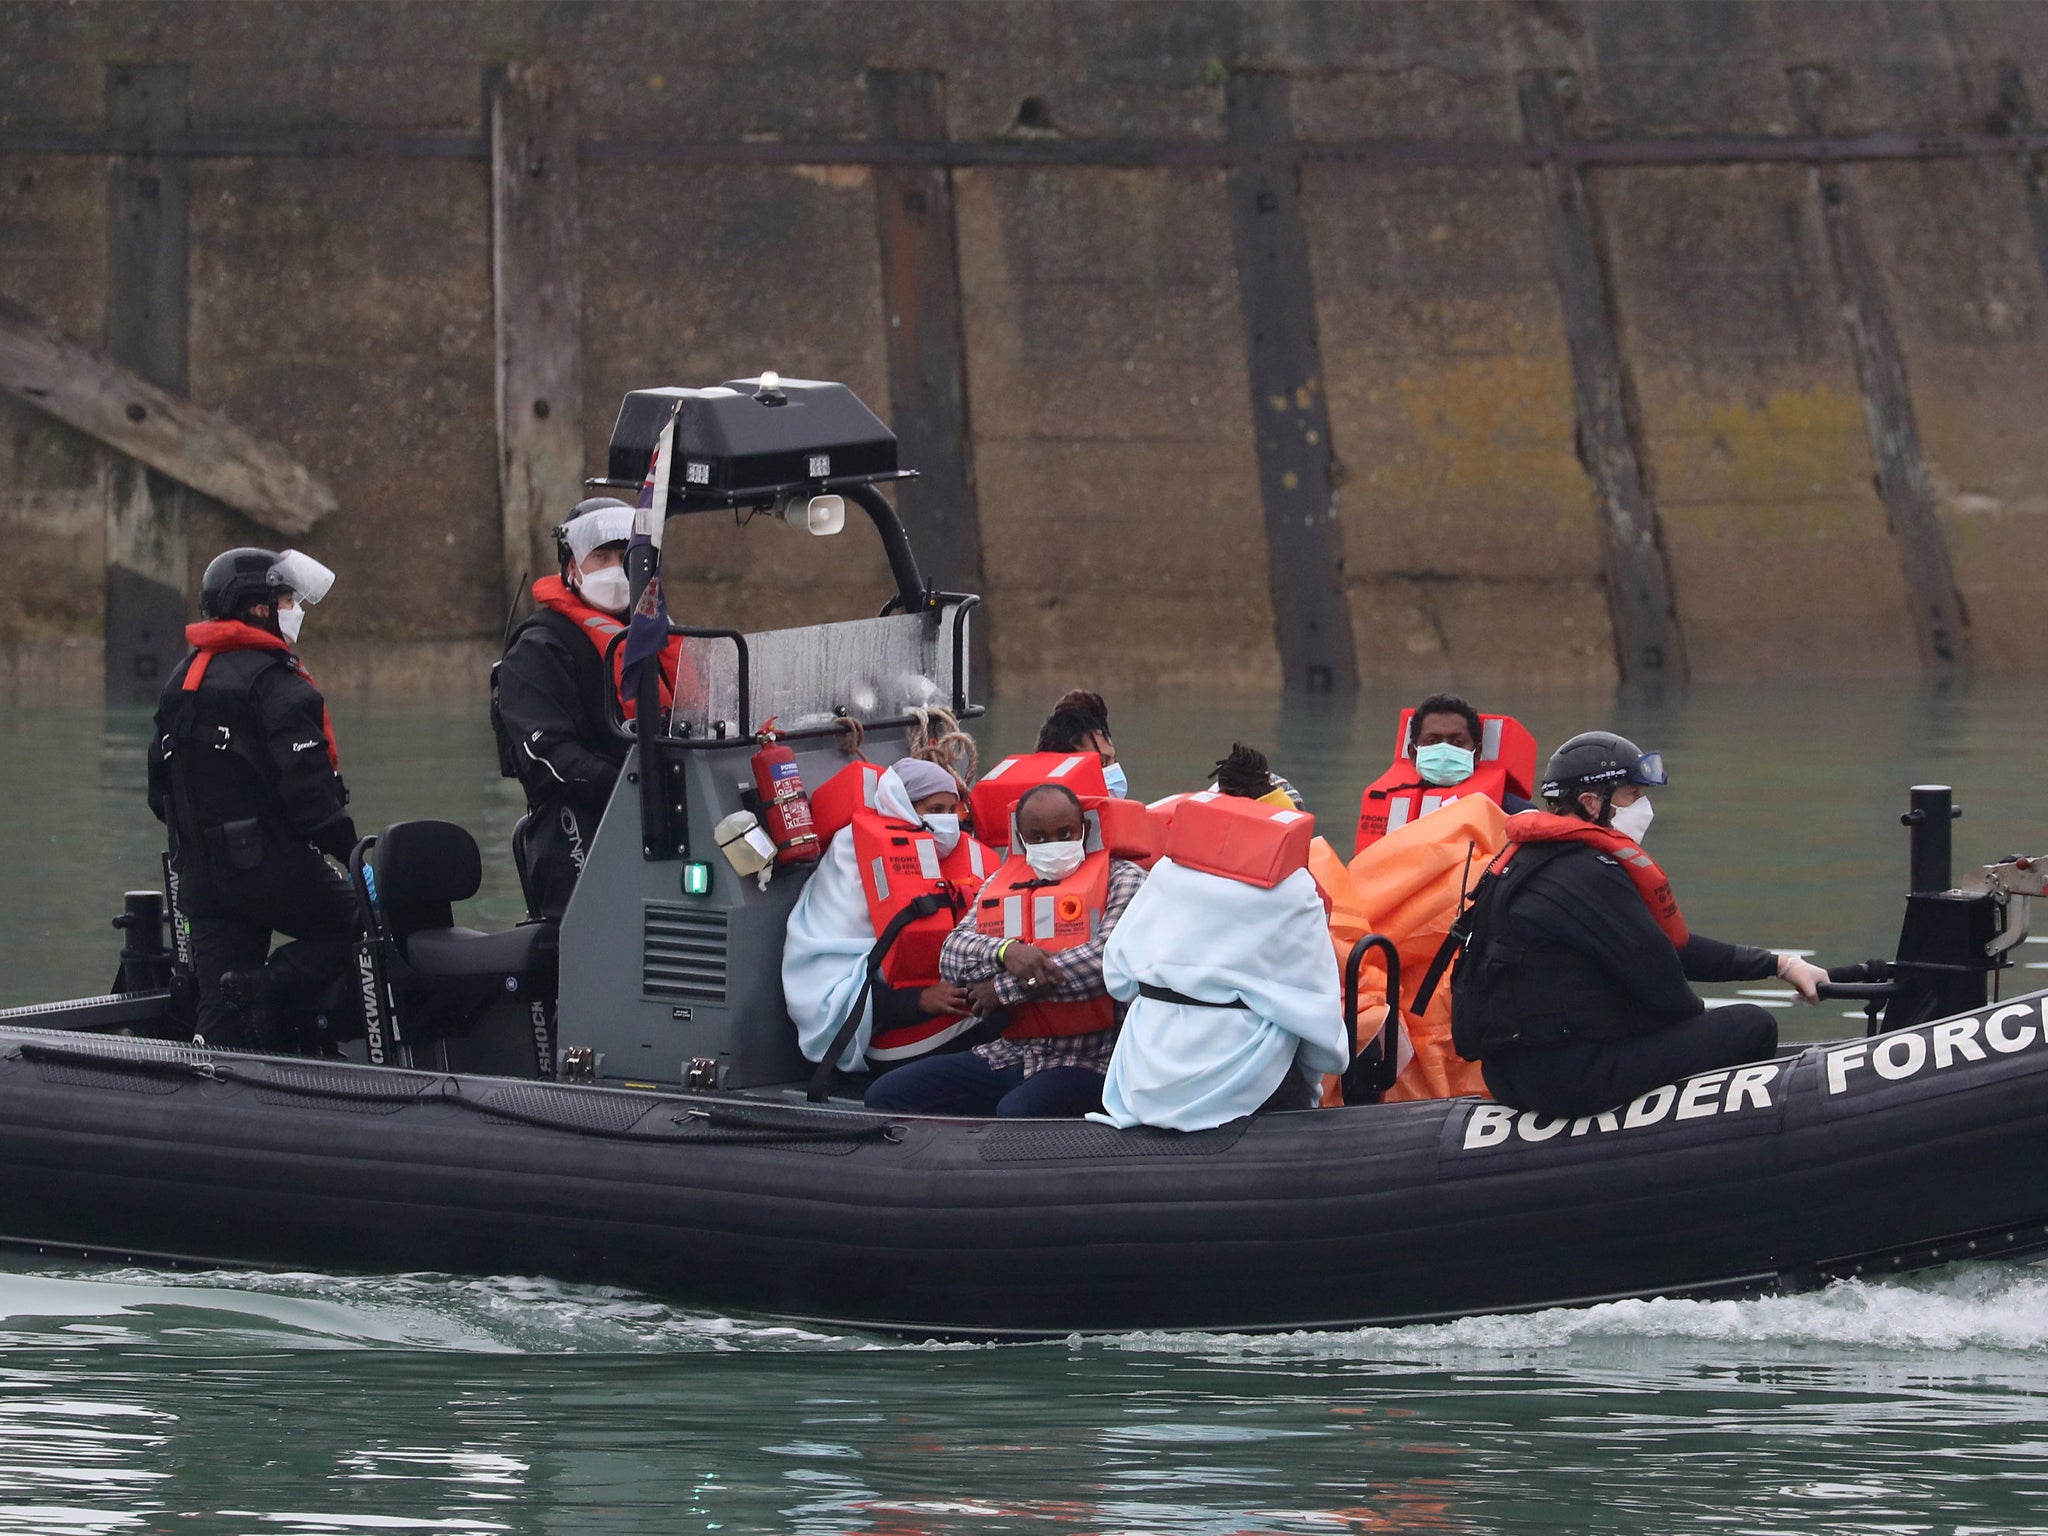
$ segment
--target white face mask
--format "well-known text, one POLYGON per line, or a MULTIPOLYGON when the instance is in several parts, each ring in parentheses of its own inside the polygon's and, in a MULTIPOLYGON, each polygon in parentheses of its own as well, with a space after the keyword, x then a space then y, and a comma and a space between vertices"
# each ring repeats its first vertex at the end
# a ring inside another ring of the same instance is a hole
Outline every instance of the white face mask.
POLYGON ((1636 843, 1641 844, 1653 820, 1654 810, 1649 797, 1642 797, 1627 805, 1615 808, 1610 823, 1612 829, 1636 843))
POLYGON ((597 570, 582 572, 577 589, 586 602, 603 611, 614 614, 624 614, 630 602, 630 582, 624 570, 618 567, 610 567, 597 570))
POLYGON ((933 813, 922 816, 923 825, 932 834, 939 853, 943 856, 949 855, 956 849, 961 837, 960 816, 950 813, 933 813))
POLYGON ((1061 880, 1074 873, 1082 864, 1086 855, 1085 842, 1077 840, 1024 845, 1024 852, 1028 865, 1039 879, 1051 881, 1061 880))
POLYGON ((276 615, 280 633, 288 645, 296 647, 302 628, 306 610, 296 604, 290 607, 279 606, 276 615))

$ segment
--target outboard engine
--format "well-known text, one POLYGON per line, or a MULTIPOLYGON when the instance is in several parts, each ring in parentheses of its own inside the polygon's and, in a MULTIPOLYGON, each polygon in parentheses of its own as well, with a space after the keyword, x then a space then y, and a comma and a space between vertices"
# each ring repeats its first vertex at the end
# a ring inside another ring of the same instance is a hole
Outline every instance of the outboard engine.
POLYGON ((1900 818, 1910 833, 1910 876, 1906 911, 1895 958, 1831 971, 1832 995, 1866 998, 1872 1035, 1982 1008, 1989 1000, 1989 977, 2011 965, 2010 952, 2028 935, 2031 899, 2048 893, 2048 858, 2013 857, 1981 867, 1958 882, 1953 879, 1951 824, 1962 815, 1947 785, 1913 786, 1909 810, 1900 818))

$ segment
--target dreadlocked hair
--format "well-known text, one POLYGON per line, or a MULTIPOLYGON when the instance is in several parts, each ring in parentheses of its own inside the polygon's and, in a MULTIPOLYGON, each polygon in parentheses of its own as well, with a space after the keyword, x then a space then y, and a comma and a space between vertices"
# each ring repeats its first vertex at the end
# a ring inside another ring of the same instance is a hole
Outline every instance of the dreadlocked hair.
POLYGON ((978 747, 973 738, 961 728, 956 717, 945 708, 917 706, 909 710, 914 722, 909 733, 909 756, 932 762, 948 769, 964 785, 972 782, 978 769, 978 747))
POLYGON ((1268 760, 1264 754, 1240 743, 1234 743, 1230 753, 1214 765, 1213 780, 1221 793, 1240 798, 1257 799, 1271 792, 1274 786, 1268 760))

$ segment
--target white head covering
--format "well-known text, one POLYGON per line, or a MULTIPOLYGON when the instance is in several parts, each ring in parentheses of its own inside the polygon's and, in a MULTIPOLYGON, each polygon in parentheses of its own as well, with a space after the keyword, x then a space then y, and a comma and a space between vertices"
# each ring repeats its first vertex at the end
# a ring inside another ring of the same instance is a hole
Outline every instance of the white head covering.
POLYGON ((912 803, 940 794, 958 794, 959 784, 952 772, 941 765, 923 759, 905 758, 894 764, 891 770, 901 782, 912 803))
POLYGON ((635 509, 622 505, 597 508, 565 523, 563 535, 573 556, 579 564, 595 549, 606 544, 629 541, 634 530, 635 509))

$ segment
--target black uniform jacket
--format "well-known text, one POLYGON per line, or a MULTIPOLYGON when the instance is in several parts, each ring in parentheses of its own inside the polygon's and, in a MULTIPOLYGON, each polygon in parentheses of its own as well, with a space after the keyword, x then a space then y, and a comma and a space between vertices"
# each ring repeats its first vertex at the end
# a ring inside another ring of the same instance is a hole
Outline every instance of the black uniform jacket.
POLYGON ((344 781, 330 759, 323 697, 288 653, 249 648, 214 653, 198 690, 187 696, 182 684, 198 653, 191 653, 173 670, 160 701, 148 767, 148 805, 168 825, 182 865, 228 863, 220 831, 229 825, 255 821, 265 838, 281 845, 306 844, 345 861, 357 840, 344 781), (183 844, 196 831, 202 844, 196 851, 183 844), (190 793, 191 804, 173 804, 181 793, 190 793))
POLYGON ((569 618, 541 608, 522 621, 514 632, 498 670, 498 708, 507 747, 530 805, 565 800, 578 808, 601 814, 624 762, 628 745, 610 729, 603 658, 569 618))
POLYGON ((1529 876, 1497 919, 1503 936, 1522 951, 1513 988, 1514 1004, 1527 1012, 1536 1027, 1525 1028, 1522 1044, 1540 1046, 1570 1040, 1612 1039, 1650 1033, 1704 1012, 1704 1004, 1688 983, 1760 979, 1776 974, 1775 953, 1693 934, 1682 948, 1674 946, 1658 925, 1625 870, 1606 854, 1581 846, 1554 857, 1529 876))

